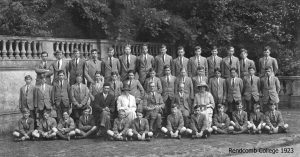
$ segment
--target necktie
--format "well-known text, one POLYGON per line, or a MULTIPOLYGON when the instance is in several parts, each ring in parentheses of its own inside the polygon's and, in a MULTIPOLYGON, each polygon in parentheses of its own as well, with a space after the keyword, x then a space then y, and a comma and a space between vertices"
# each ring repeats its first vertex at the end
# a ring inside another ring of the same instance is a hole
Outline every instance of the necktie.
POLYGON ((61 89, 63 87, 63 83, 64 82, 60 81, 61 89))
POLYGON ((60 61, 58 61, 58 69, 60 69, 60 61))
POLYGON ((48 126, 49 128, 48 124, 48 120, 46 120, 46 127, 48 131, 49 129, 48 126))
POLYGON ((139 120, 139 130, 141 127, 141 120, 139 120))
POLYGON ((96 60, 94 60, 94 64, 96 64, 96 60))
POLYGON ((232 80, 232 87, 234 87, 234 77, 232 80))
POLYGON ((243 68, 245 68, 245 58, 243 61, 243 68))
POLYGON ((110 66, 112 69, 112 57, 110 57, 110 66))
POLYGON ((114 89, 116 89, 116 82, 114 80, 114 89))
POLYGON ((26 97, 28 95, 29 85, 27 85, 26 88, 26 97))
POLYGON ((184 76, 182 79, 183 84, 185 81, 184 76))
POLYGON ((251 85, 253 85, 253 79, 251 75, 251 85))
POLYGON ((130 64, 129 61, 129 55, 127 55, 127 67, 128 69, 130 64))
POLYGON ((182 68, 183 66, 183 58, 181 56, 180 60, 180 64, 182 68))
POLYGON ((42 90, 45 91, 45 84, 42 85, 42 90))
POLYGON ((230 55, 230 67, 232 64, 232 57, 230 55))
POLYGON ((165 55, 162 56, 163 63, 165 63, 165 55))
POLYGON ((146 66, 147 62, 146 53, 144 56, 144 62, 146 66))
POLYGON ((155 95, 153 91, 152 94, 153 99, 155 99, 155 95))
POLYGON ((87 124, 87 122, 88 116, 85 116, 85 124, 87 124))
POLYGON ((46 62, 42 63, 44 64, 44 69, 48 68, 47 67, 46 62))
POLYGON ((131 87, 132 81, 130 79, 129 87, 131 87))
POLYGON ((265 57, 264 63, 264 67, 266 67, 267 61, 267 57, 265 57))
POLYGON ((76 59, 76 68, 78 65, 78 59, 76 59))
POLYGON ((216 64, 216 60, 214 55, 213 59, 214 67, 215 69, 216 64))
POLYGON ((81 93, 81 88, 79 83, 78 85, 79 89, 79 93, 81 93))
POLYGON ((198 58, 198 67, 199 67, 201 63, 200 60, 200 55, 198 58))
POLYGON ((168 75, 167 78, 167 80, 168 86, 170 82, 169 77, 168 75))
POLYGON ((268 76, 268 86, 270 86, 270 76, 268 76))

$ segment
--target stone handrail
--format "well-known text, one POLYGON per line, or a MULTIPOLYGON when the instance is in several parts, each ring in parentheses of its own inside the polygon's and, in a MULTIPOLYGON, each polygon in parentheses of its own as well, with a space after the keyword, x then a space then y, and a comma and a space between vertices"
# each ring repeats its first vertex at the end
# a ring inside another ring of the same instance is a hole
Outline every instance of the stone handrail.
POLYGON ((281 105, 294 108, 295 107, 299 107, 300 99, 300 76, 278 76, 279 80, 280 80, 281 90, 279 94, 280 100, 280 105, 281 105))

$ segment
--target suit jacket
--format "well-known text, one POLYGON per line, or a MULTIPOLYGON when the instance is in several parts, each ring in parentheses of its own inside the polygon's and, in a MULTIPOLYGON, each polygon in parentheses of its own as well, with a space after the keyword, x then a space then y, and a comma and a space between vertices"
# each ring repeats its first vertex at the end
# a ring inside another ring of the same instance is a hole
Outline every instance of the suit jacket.
POLYGON ((101 61, 97 59, 94 63, 93 59, 89 59, 91 60, 86 61, 84 65, 84 76, 88 83, 89 82, 94 82, 95 80, 95 74, 98 70, 99 71, 103 73, 101 70, 102 70, 102 61, 101 61))
POLYGON ((59 70, 63 70, 65 73, 65 78, 68 78, 69 66, 69 62, 66 60, 62 59, 60 67, 58 67, 58 60, 54 61, 50 66, 50 74, 53 75, 51 74, 55 75, 53 77, 53 81, 52 83, 56 82, 58 79, 58 72, 59 70))
POLYGON ((249 74, 248 72, 248 68, 250 67, 254 67, 256 69, 254 61, 247 58, 246 60, 241 59, 240 62, 240 75, 241 73, 240 77, 243 78, 249 74))
POLYGON ((169 77, 169 82, 168 84, 167 78, 168 77, 164 76, 160 78, 162 86, 162 96, 164 101, 166 101, 168 98, 169 96, 172 100, 174 98, 175 88, 175 83, 176 77, 171 75, 169 77))
POLYGON ((207 58, 208 66, 208 76, 209 78, 214 76, 215 74, 214 70, 217 68, 221 69, 221 66, 222 58, 218 56, 215 56, 215 61, 214 63, 213 56, 211 56, 207 58))
POLYGON ((275 113, 275 114, 271 111, 269 111, 265 113, 266 123, 269 126, 274 126, 272 127, 283 126, 284 124, 284 123, 281 112, 276 110, 275 113))
POLYGON ((194 56, 190 58, 188 64, 188 75, 189 77, 193 77, 197 75, 197 70, 198 66, 203 66, 205 69, 205 76, 208 76, 208 66, 207 59, 204 57, 200 56, 200 65, 198 65, 198 58, 195 56, 194 56))
POLYGON ((149 124, 147 119, 146 118, 142 118, 140 119, 136 118, 132 121, 131 126, 132 129, 134 134, 138 134, 143 135, 141 134, 145 133, 149 132, 149 124))
POLYGON ((120 73, 121 67, 119 59, 117 58, 112 57, 112 65, 110 65, 110 58, 108 58, 103 61, 102 62, 102 70, 103 76, 104 76, 106 81, 110 79, 111 75, 111 72, 118 72, 119 75, 120 73))
MULTIPOLYGON (((143 101, 143 105, 145 110, 148 111, 153 111, 150 109, 156 106, 160 107, 162 109, 166 106, 165 105, 162 97, 159 93, 155 92, 154 93, 154 98, 153 95, 150 91, 149 93, 145 94, 143 101)), ((157 112, 162 112, 162 110, 157 110, 159 111, 157 112)))
POLYGON ((117 118, 114 120, 113 131, 115 133, 120 133, 125 134, 127 131, 129 127, 130 123, 128 120, 129 119, 124 118, 124 119, 117 118))
POLYGON ((191 78, 186 76, 184 79, 184 82, 181 81, 183 81, 182 79, 184 78, 180 77, 177 77, 175 81, 175 93, 178 93, 178 90, 180 83, 184 83, 185 87, 184 85, 185 94, 186 93, 192 98, 190 99, 194 99, 194 90, 193 83, 191 78))
POLYGON ((172 75, 176 76, 176 77, 180 75, 180 70, 181 68, 185 68, 186 71, 188 68, 188 63, 189 59, 183 56, 182 60, 182 64, 180 58, 181 57, 177 57, 177 58, 173 60, 172 68, 171 72, 172 70, 172 75))
POLYGON ((226 80, 220 77, 219 80, 219 85, 218 83, 218 79, 215 77, 214 77, 209 80, 208 88, 209 86, 210 91, 213 96, 216 103, 224 103, 224 102, 226 99, 227 93, 226 80))
POLYGON ((120 65, 121 69, 120 67, 120 76, 122 81, 126 80, 128 77, 128 71, 130 70, 134 70, 135 72, 136 68, 136 56, 132 54, 130 54, 130 58, 129 61, 130 59, 129 69, 127 66, 127 55, 125 54, 119 57, 120 65))
POLYGON ((96 82, 92 84, 91 85, 89 89, 91 95, 94 96, 99 93, 103 91, 104 77, 102 83, 101 80, 97 86, 96 82))
POLYGON ((94 116, 98 118, 98 115, 100 115, 105 107, 108 107, 110 110, 112 114, 114 112, 116 107, 115 104, 115 99, 114 95, 113 95, 109 93, 107 94, 106 98, 104 98, 103 93, 102 91, 101 93, 99 93, 95 96, 95 100, 92 103, 93 112, 94 116))
POLYGON ((69 119, 66 120, 62 119, 60 120, 58 125, 57 128, 59 131, 62 131, 63 128, 65 128, 65 132, 69 132, 73 130, 75 130, 75 125, 74 121, 70 116, 69 119))
POLYGON ((46 76, 46 83, 50 85, 51 83, 51 74, 52 76, 50 69, 51 63, 48 61, 45 62, 45 63, 42 61, 38 63, 35 68, 35 72, 37 73, 36 81, 36 85, 39 85, 41 82, 41 76, 44 75, 46 76), (50 71, 47 71, 48 70, 50 71))
POLYGON ((20 133, 24 135, 25 134, 31 133, 34 129, 34 120, 31 118, 25 119, 23 116, 18 122, 18 129, 17 129, 20 133))
POLYGON ((121 89, 123 88, 123 84, 120 80, 116 80, 116 86, 114 86, 114 82, 111 80, 110 82, 109 80, 110 86, 110 92, 109 93, 111 94, 116 98, 121 95, 121 89))
POLYGON ((217 128, 226 129, 228 128, 230 124, 230 120, 229 116, 225 113, 221 114, 222 113, 217 113, 219 114, 215 114, 213 118, 213 125, 219 127, 217 128), (223 122, 225 125, 222 125, 223 122))
POLYGON ((248 118, 247 116, 247 112, 243 111, 242 111, 240 115, 238 112, 239 111, 234 111, 232 114, 232 119, 235 124, 240 126, 244 126, 247 125, 248 118))
POLYGON ((237 57, 233 56, 232 57, 232 63, 230 66, 230 57, 228 56, 224 58, 223 59, 221 63, 221 72, 223 77, 225 78, 229 78, 230 76, 230 70, 231 68, 235 68, 237 69, 237 73, 239 77, 240 75, 240 68, 239 59, 237 57))
POLYGON ((56 105, 57 106, 61 104, 62 102, 65 107, 69 107, 70 105, 70 86, 67 80, 65 80, 64 79, 63 84, 62 88, 59 81, 54 82, 53 85, 53 99, 56 105))
POLYGON ((51 86, 47 84, 45 84, 45 88, 43 91, 43 87, 44 86, 40 85, 36 87, 36 91, 35 96, 36 94, 36 99, 35 106, 40 110, 44 110, 45 108, 49 110, 50 109, 52 108, 53 99, 52 94, 53 96, 52 90, 52 86, 51 86))
POLYGON ((42 132, 48 132, 52 130, 52 128, 56 128, 57 127, 57 123, 55 119, 51 117, 50 117, 47 119, 43 118, 39 120, 38 125, 38 130, 42 132))
POLYGON ((19 108, 23 109, 26 108, 30 110, 34 110, 35 106, 35 102, 36 100, 35 95, 36 97, 35 93, 36 89, 34 85, 29 85, 28 90, 26 95, 26 85, 25 85, 20 88, 19 104, 19 108))
POLYGON ((261 77, 265 75, 265 68, 269 66, 271 66, 273 69, 274 74, 276 74, 278 71, 278 64, 276 59, 270 56, 269 56, 265 64, 265 57, 260 58, 259 61, 259 76, 261 77))
POLYGON ((175 95, 174 99, 172 103, 172 104, 176 104, 174 103, 178 104, 178 108, 181 110, 188 110, 190 114, 192 110, 192 100, 191 100, 189 95, 187 93, 183 93, 183 95, 179 94, 179 93, 178 91, 175 95))
POLYGON ((87 86, 83 84, 80 84, 80 90, 78 84, 75 84, 71 86, 71 99, 74 106, 72 106, 76 109, 77 108, 83 108, 86 104, 87 106, 87 102, 89 98, 89 90, 87 86), (76 105, 81 104, 82 106, 83 107, 79 107, 76 105))
POLYGON ((257 126, 262 122, 264 121, 264 114, 260 112, 256 113, 251 113, 249 119, 249 121, 257 126))
POLYGON ((167 120, 167 124, 166 126, 168 130, 174 132, 178 130, 179 132, 184 126, 184 122, 183 117, 181 113, 182 112, 175 112, 177 113, 168 115, 167 120))
POLYGON ((141 54, 141 55, 137 57, 136 64, 137 71, 139 76, 139 80, 141 84, 144 84, 144 82, 148 73, 149 69, 154 67, 154 57, 151 55, 147 53, 146 61, 145 62, 144 55, 145 54, 141 54))
POLYGON ((153 80, 151 78, 147 78, 144 84, 144 87, 146 92, 150 92, 150 83, 153 82, 155 83, 155 91, 161 94, 162 92, 162 86, 161 81, 158 77, 154 77, 153 80))
MULTIPOLYGON (((76 83, 76 75, 78 74, 82 74, 80 75, 85 76, 84 73, 84 67, 85 69, 84 65, 86 64, 84 59, 82 59, 80 58, 78 62, 78 64, 76 67, 76 62, 75 58, 71 60, 70 60, 69 64, 69 68, 70 78, 69 76, 70 81, 70 85, 72 85, 76 83)), ((84 83, 84 78, 83 81, 84 83)))
POLYGON ((88 130, 92 128, 94 126, 96 126, 94 116, 92 115, 88 115, 87 120, 86 118, 83 114, 82 117, 81 115, 79 119, 78 128, 81 130, 88 130))
POLYGON ((280 83, 277 77, 273 75, 271 76, 270 77, 270 85, 268 85, 268 77, 266 76, 261 78, 261 91, 263 95, 262 99, 263 103, 267 103, 269 101, 269 97, 273 102, 278 103, 279 101, 278 93, 279 93, 281 88, 280 87, 280 83))
POLYGON ((204 131, 207 127, 207 124, 208 122, 205 114, 200 113, 199 115, 193 114, 191 117, 191 129, 196 132, 204 131))
POLYGON ((227 95, 227 100, 228 102, 232 102, 233 100, 238 101, 238 100, 242 100, 242 97, 241 97, 243 89, 243 83, 242 79, 241 79, 237 77, 235 77, 234 86, 232 86, 232 78, 227 78, 226 81, 227 93, 226 91, 227 95))
POLYGON ((208 78, 206 76, 202 76, 202 79, 201 76, 197 76, 199 75, 192 77, 192 81, 193 85, 194 93, 195 94, 199 92, 199 90, 197 86, 199 84, 203 81, 207 83, 208 83, 208 78))
POLYGON ((135 98, 139 98, 143 97, 145 92, 144 93, 144 89, 139 80, 133 79, 132 81, 131 79, 131 84, 130 84, 130 80, 126 80, 122 83, 125 85, 125 84, 129 85, 130 91, 129 93, 135 97, 135 98))
POLYGON ((173 59, 170 55, 166 54, 165 55, 165 60, 163 63, 163 56, 164 55, 160 54, 156 56, 155 59, 155 68, 156 74, 159 78, 160 77, 164 76, 164 67, 165 65, 169 65, 171 68, 172 70, 173 63, 173 59))
POLYGON ((243 81, 244 89, 243 93, 244 97, 244 99, 250 101, 252 97, 253 97, 255 101, 258 101, 259 99, 260 81, 260 78, 254 75, 252 77, 253 82, 251 85, 251 76, 249 75, 245 77, 244 77, 243 81))

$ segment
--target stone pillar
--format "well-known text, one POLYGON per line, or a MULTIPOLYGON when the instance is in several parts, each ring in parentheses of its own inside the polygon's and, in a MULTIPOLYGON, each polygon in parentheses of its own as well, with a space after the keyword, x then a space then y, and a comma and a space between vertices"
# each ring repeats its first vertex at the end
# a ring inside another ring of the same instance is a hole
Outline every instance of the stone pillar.
POLYGON ((291 101, 290 104, 291 102, 290 106, 293 108, 300 108, 300 87, 299 89, 300 85, 300 76, 290 76, 293 78, 292 89, 291 101))

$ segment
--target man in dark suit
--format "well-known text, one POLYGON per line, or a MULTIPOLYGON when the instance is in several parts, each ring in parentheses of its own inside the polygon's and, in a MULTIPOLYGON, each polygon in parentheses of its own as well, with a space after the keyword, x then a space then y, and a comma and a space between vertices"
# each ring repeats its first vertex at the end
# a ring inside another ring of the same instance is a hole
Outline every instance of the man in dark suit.
POLYGON ((131 70, 133 70, 134 74, 136 73, 136 56, 132 54, 131 53, 131 45, 126 45, 125 48, 125 54, 124 54, 121 56, 119 58, 121 68, 120 71, 120 77, 121 81, 123 81, 127 79, 128 77, 128 72, 131 70))
POLYGON ((260 88, 260 78, 254 75, 255 73, 255 67, 251 67, 251 65, 248 69, 249 73, 249 75, 245 76, 243 80, 244 89, 243 92, 245 103, 246 108, 246 112, 249 113, 253 112, 254 106, 255 103, 259 102, 259 98, 260 92, 259 94, 260 88))
MULTIPOLYGON (((91 50, 91 54, 92 58, 89 60, 85 62, 84 69, 84 74, 85 78, 87 81, 87 85, 89 88, 91 84, 95 83, 95 74, 97 71, 101 72, 102 60, 101 62, 98 58, 98 53, 96 49, 92 49, 94 50, 91 50)), ((104 80, 103 81, 104 83, 104 80)))
POLYGON ((65 72, 62 70, 61 70, 57 72, 58 76, 58 78, 53 84, 53 98, 55 105, 54 104, 57 114, 58 121, 62 119, 63 112, 69 111, 70 107, 70 86, 68 82, 65 78, 65 72))
POLYGON ((270 55, 271 51, 270 53, 271 48, 270 46, 266 46, 264 49, 264 57, 260 58, 259 61, 259 76, 261 77, 265 76, 266 72, 266 70, 265 72, 266 67, 271 67, 272 69, 272 73, 275 75, 278 71, 278 64, 276 58, 271 57, 270 55))
POLYGON ((212 54, 211 56, 207 58, 208 66, 208 78, 210 78, 214 76, 215 72, 214 70, 217 68, 221 69, 221 66, 222 58, 217 55, 218 54, 218 50, 216 46, 214 46, 211 52, 212 54))
POLYGON ((189 59, 185 57, 184 58, 185 50, 184 52, 184 47, 180 46, 179 46, 177 51, 178 55, 178 57, 177 58, 173 60, 172 69, 172 75, 176 76, 176 77, 180 75, 180 69, 183 68, 187 71, 188 65, 188 63, 189 59))
POLYGON ((111 73, 114 72, 116 72, 118 76, 120 73, 121 67, 120 62, 118 58, 113 57, 114 55, 114 48, 110 47, 108 50, 107 56, 108 55, 107 59, 104 59, 102 62, 102 75, 104 76, 105 82, 106 82, 110 81, 111 77, 111 73))
POLYGON ((151 137, 153 136, 153 132, 149 131, 149 124, 147 119, 145 118, 143 118, 143 110, 139 109, 136 112, 137 118, 135 118, 132 122, 129 130, 128 131, 129 136, 131 136, 134 140, 145 141, 143 140, 150 141, 151 137))
POLYGON ((158 77, 162 77, 164 74, 164 66, 169 65, 167 66, 172 67, 172 59, 173 61, 172 56, 171 56, 167 54, 166 55, 167 49, 166 45, 162 44, 160 50, 161 54, 157 55, 155 58, 155 68, 156 74, 158 77))
POLYGON ((57 73, 61 70, 65 71, 64 72, 65 78, 68 78, 69 69, 67 68, 69 68, 68 61, 64 60, 63 57, 63 53, 60 51, 56 51, 55 54, 55 56, 57 60, 52 63, 50 67, 50 74, 48 75, 53 75, 53 79, 52 84, 53 84, 59 80, 58 77, 59 74, 57 73))
POLYGON ((223 59, 221 65, 222 77, 227 78, 231 77, 230 76, 230 72, 231 74, 230 70, 233 68, 235 68, 237 72, 237 77, 241 76, 240 75, 240 68, 239 59, 237 57, 233 56, 235 51, 234 52, 234 48, 233 46, 229 46, 228 51, 228 56, 224 58, 223 59))
POLYGON ((19 107, 20 111, 23 111, 24 108, 28 109, 30 112, 30 117, 36 120, 36 116, 35 109, 36 109, 35 102, 36 101, 35 94, 36 89, 34 85, 31 85, 32 79, 33 78, 29 75, 26 75, 25 78, 25 82, 26 84, 20 88, 19 103, 19 107))
POLYGON ((98 126, 99 130, 98 135, 105 133, 107 130, 111 128, 111 119, 114 115, 115 109, 116 108, 115 101, 115 97, 110 92, 109 94, 110 88, 110 84, 108 83, 104 83, 103 90, 103 92, 99 93, 95 96, 95 100, 92 103, 93 114, 96 120, 96 125, 98 126))
POLYGON ((137 57, 136 64, 137 71, 139 76, 139 80, 142 85, 144 84, 150 69, 154 67, 154 57, 152 55, 148 54, 148 46, 147 44, 143 44, 142 49, 142 53, 141 55, 137 57))
POLYGON ((188 66, 188 75, 189 77, 193 77, 197 75, 197 67, 202 67, 200 66, 204 67, 205 71, 205 75, 207 78, 208 74, 208 65, 207 60, 206 58, 201 56, 202 51, 200 46, 196 46, 194 50, 195 52, 195 56, 194 56, 189 59, 188 66))
POLYGON ((249 73, 248 72, 248 68, 250 67, 254 67, 254 69, 256 69, 254 61, 247 58, 248 54, 247 50, 243 48, 241 50, 241 55, 240 53, 241 58, 240 63, 240 75, 241 73, 240 78, 244 79, 242 78, 246 77, 249 73))
MULTIPOLYGON (((74 59, 70 60, 69 65, 69 71, 70 75, 69 80, 70 78, 70 84, 71 86, 76 83, 76 76, 79 75, 84 76, 84 70, 85 60, 80 58, 80 54, 79 50, 75 49, 73 53, 74 57, 74 59)), ((85 82, 83 79, 83 83, 85 82)))
POLYGON ((51 75, 52 75, 49 69, 51 64, 47 61, 48 53, 44 51, 41 54, 41 60, 42 58, 41 62, 39 62, 36 66, 35 71, 37 74, 36 81, 36 85, 39 85, 41 82, 41 80, 42 74, 45 78, 46 76, 46 83, 50 85, 51 83, 51 75))

